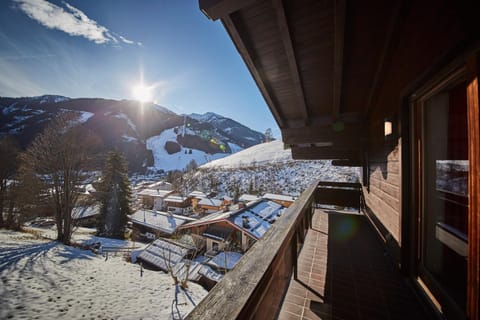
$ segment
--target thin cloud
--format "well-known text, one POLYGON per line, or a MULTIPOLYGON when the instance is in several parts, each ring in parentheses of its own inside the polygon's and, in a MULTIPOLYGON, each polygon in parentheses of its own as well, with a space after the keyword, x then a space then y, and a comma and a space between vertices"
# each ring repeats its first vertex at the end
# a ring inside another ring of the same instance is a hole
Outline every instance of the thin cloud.
POLYGON ((125 38, 124 37, 119 35, 120 40, 121 40, 125 43, 129 44, 133 44, 134 42, 125 38))
POLYGON ((100 25, 95 21, 89 18, 84 12, 63 1, 65 8, 60 7, 45 0, 12 0, 18 3, 20 9, 31 18, 47 28, 60 30, 72 36, 81 36, 98 44, 112 43, 116 44, 120 41, 127 44, 133 44, 134 42, 122 36, 117 37, 109 30, 105 27, 100 25))
POLYGON ((0 61, 3 60, 21 60, 38 59, 42 59, 55 57, 58 55, 52 54, 35 54, 31 55, 25 55, 5 56, 0 56, 0 61))

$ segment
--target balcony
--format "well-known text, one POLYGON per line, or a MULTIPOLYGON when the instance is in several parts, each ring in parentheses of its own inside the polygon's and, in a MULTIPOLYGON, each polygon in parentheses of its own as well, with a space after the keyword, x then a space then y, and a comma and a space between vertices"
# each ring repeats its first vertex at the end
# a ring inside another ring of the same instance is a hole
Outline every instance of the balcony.
POLYGON ((289 208, 290 212, 277 222, 268 233, 249 250, 234 269, 225 276, 190 314, 186 319, 394 319, 423 319, 428 318, 397 269, 391 261, 378 237, 365 216, 361 213, 362 199, 360 184, 325 182, 317 181, 309 187, 295 203, 289 208))

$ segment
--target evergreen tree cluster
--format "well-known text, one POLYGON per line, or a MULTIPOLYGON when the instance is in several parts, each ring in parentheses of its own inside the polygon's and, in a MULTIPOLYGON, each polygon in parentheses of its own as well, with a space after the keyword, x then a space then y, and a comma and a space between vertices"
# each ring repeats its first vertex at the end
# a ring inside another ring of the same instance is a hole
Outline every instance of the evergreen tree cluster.
POLYGON ((103 170, 101 180, 97 187, 98 192, 101 204, 101 209, 98 221, 97 233, 101 236, 123 239, 127 220, 127 215, 132 214, 131 210, 132 194, 130 182, 128 176, 128 164, 123 155, 118 151, 112 151, 107 154, 105 166, 103 170))

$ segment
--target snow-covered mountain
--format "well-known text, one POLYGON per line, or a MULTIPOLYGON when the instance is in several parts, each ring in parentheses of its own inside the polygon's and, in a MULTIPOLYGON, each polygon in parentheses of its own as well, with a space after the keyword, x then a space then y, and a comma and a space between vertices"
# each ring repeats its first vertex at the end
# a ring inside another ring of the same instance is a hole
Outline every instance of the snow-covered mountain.
POLYGON ((233 196, 237 191, 241 194, 250 192, 263 194, 267 192, 297 196, 301 194, 314 180, 354 182, 359 180, 360 172, 358 168, 333 166, 329 160, 293 160, 291 156, 291 150, 284 148, 284 144, 280 141, 274 141, 254 146, 224 158, 213 161, 201 166, 197 172, 192 173, 190 177, 184 177, 187 186, 190 190, 197 189, 204 191, 215 191, 233 196))
POLYGON ((48 123, 60 113, 73 112, 77 117, 76 125, 82 125, 98 136, 101 141, 103 152, 116 148, 120 150, 126 155, 131 171, 144 172, 149 169, 162 170, 182 169, 193 159, 200 165, 212 159, 217 159, 264 141, 264 135, 248 128, 233 120, 217 115, 204 119, 176 114, 167 108, 152 103, 142 104, 136 101, 89 98, 72 99, 67 97, 52 95, 46 95, 35 97, 13 98, 0 97, 0 135, 10 135, 15 137, 24 149, 48 123))
POLYGON ((212 112, 208 112, 202 115, 194 113, 187 116, 190 118, 196 120, 203 123, 208 123, 212 125, 223 132, 221 133, 226 136, 236 140, 238 145, 245 147, 250 147, 259 143, 258 141, 264 142, 265 138, 264 134, 254 131, 247 127, 241 124, 234 120, 222 116, 212 112))

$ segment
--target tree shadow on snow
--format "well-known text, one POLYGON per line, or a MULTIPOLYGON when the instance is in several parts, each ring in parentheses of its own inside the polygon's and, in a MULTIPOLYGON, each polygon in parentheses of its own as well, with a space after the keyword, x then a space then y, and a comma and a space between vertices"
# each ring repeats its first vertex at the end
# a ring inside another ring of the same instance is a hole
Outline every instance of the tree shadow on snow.
POLYGON ((54 241, 45 243, 38 244, 26 245, 4 249, 0 251, 0 272, 18 264, 23 258, 28 258, 30 263, 33 262, 43 255, 45 255, 49 250, 58 245, 58 243, 54 241))
POLYGON ((23 267, 31 266, 37 260, 42 257, 46 257, 47 253, 51 250, 55 248, 57 249, 54 255, 64 258, 59 263, 65 263, 73 259, 92 259, 94 255, 91 252, 70 247, 62 245, 62 244, 56 241, 51 241, 51 242, 13 247, 0 250, 0 272, 9 269, 13 267, 16 268, 19 262, 23 259, 28 259, 27 263, 23 267))

